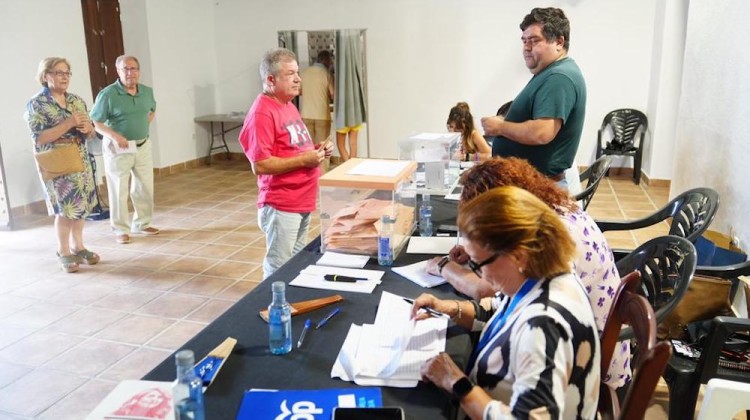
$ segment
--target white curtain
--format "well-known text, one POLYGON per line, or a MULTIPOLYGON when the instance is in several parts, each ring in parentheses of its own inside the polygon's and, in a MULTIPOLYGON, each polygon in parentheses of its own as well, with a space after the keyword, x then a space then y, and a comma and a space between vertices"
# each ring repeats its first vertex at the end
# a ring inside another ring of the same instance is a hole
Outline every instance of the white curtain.
POLYGON ((336 53, 335 76, 336 89, 334 101, 335 117, 335 128, 353 127, 366 122, 366 115, 364 83, 363 48, 362 30, 345 29, 336 32, 336 53))

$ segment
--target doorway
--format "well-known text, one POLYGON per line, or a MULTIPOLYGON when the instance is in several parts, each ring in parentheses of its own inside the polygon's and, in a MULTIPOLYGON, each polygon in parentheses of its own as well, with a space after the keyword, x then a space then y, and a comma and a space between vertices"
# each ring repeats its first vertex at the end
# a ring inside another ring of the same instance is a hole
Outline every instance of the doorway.
MULTIPOLYGON (((336 143, 336 130, 345 127, 361 125, 357 141, 358 157, 370 157, 370 151, 367 97, 366 29, 334 29, 313 31, 299 30, 278 31, 278 45, 294 52, 297 56, 300 72, 315 63, 318 54, 322 49, 333 53, 335 60, 334 69, 335 91, 332 112, 332 128, 334 143, 336 143)), ((334 154, 340 156, 338 146, 334 154)))

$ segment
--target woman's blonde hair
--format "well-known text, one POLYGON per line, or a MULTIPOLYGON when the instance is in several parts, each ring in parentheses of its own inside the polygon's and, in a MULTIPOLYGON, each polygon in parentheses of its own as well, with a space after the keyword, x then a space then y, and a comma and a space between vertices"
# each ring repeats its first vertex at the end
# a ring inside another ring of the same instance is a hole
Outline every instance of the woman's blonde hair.
POLYGON ((42 60, 38 66, 37 79, 42 86, 47 87, 49 86, 45 79, 46 74, 52 71, 52 69, 60 63, 66 63, 69 72, 71 69, 69 62, 65 58, 59 57, 49 57, 42 60))
POLYGON ((557 214, 538 198, 523 189, 511 186, 505 186, 492 189, 478 196, 464 205, 458 215, 458 224, 460 231, 464 237, 490 252, 516 254, 524 253, 529 259, 523 273, 531 278, 546 279, 571 271, 571 264, 576 252, 575 244, 557 214))

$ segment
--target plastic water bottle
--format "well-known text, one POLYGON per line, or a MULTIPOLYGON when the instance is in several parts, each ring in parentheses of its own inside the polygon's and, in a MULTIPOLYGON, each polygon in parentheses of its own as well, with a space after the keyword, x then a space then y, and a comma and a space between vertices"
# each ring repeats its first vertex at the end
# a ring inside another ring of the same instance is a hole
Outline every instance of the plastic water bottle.
POLYGON ((269 346, 271 353, 279 355, 289 353, 292 348, 291 313, 291 308, 285 298, 285 282, 277 281, 272 284, 273 299, 268 308, 269 330, 269 346))
POLYGON ((393 263, 393 247, 392 240, 394 220, 388 215, 382 215, 381 220, 381 227, 378 236, 378 263, 382 266, 391 266, 393 263))
POLYGON ((432 236, 433 230, 432 222, 431 218, 432 212, 432 208, 429 194, 422 194, 422 200, 419 209, 419 230, 420 236, 424 237, 428 237, 432 236))
POLYGON ((205 420, 205 409, 202 384, 202 380, 196 375, 194 367, 195 361, 193 350, 181 350, 175 355, 177 380, 173 388, 173 395, 176 420, 205 420))

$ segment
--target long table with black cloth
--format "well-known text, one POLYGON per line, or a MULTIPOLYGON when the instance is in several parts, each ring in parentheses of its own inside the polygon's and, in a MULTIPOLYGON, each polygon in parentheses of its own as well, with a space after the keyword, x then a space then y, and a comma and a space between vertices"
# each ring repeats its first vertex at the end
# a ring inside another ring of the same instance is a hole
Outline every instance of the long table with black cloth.
MULTIPOLYGON (((200 359, 229 336, 236 338, 238 343, 212 385, 205 392, 207 418, 213 420, 234 419, 246 389, 280 389, 287 390, 310 389, 351 388, 359 385, 330 377, 331 369, 347 334, 351 324, 370 324, 374 322, 382 290, 406 297, 416 297, 424 291, 443 298, 457 298, 454 290, 448 283, 431 289, 425 289, 377 264, 377 260, 372 257, 365 268, 385 270, 382 282, 372 294, 340 292, 287 286, 286 301, 296 302, 339 294, 344 297, 344 301, 292 318, 293 350, 285 355, 271 355, 268 346, 268 326, 259 316, 259 311, 267 307, 272 298, 271 282, 282 281, 288 284, 305 267, 315 263, 321 257, 319 236, 303 250, 194 337, 181 347, 195 351, 196 359, 200 359), (296 349, 296 342, 307 318, 316 322, 330 312, 336 306, 342 310, 322 328, 309 330, 302 346, 296 349)), ((448 395, 431 384, 420 382, 416 388, 381 388, 384 406, 401 406, 409 419, 455 419, 457 409, 448 395)), ((460 366, 465 366, 472 349, 469 333, 450 322, 447 334, 446 350, 460 366)), ((432 201, 434 223, 455 224, 456 202, 436 197, 432 201)), ((172 354, 142 379, 166 381, 175 379, 175 362, 172 354)), ((432 256, 423 254, 407 254, 404 248, 394 263, 395 266, 407 265, 432 256)))

